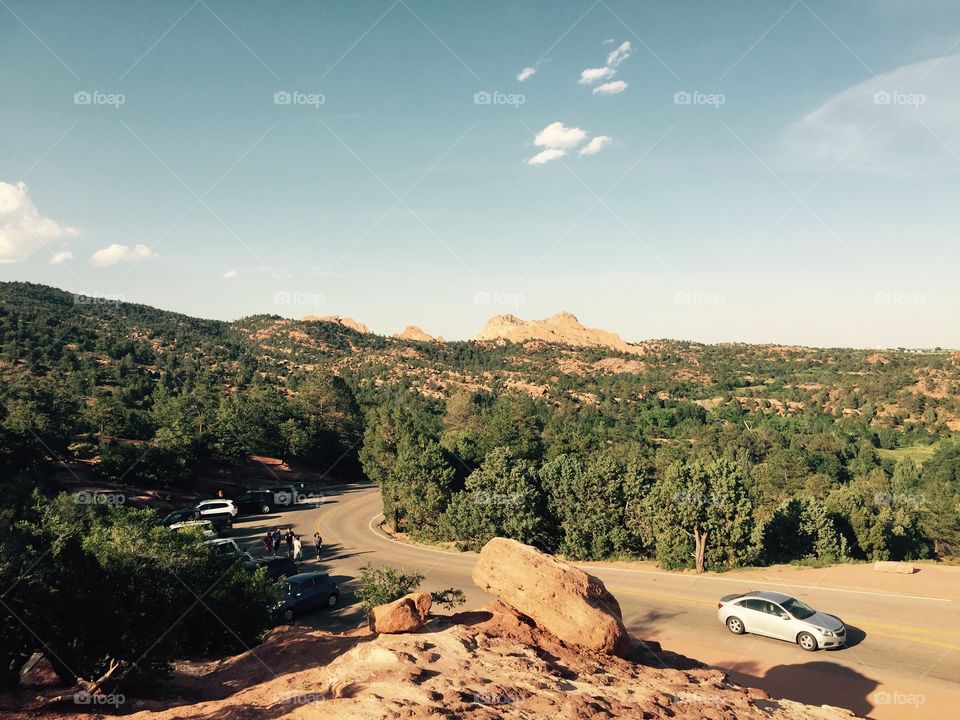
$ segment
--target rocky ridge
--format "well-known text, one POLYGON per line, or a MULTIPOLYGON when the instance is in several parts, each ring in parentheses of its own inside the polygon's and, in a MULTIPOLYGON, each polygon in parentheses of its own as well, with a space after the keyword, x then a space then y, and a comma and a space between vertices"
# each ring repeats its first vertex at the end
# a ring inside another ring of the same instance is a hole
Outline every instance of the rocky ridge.
POLYGON ((543 320, 523 320, 511 314, 498 315, 491 318, 475 337, 475 341, 503 341, 521 344, 532 342, 541 342, 554 343, 580 347, 602 347, 635 354, 644 354, 644 347, 626 342, 618 335, 612 332, 584 327, 572 313, 562 312, 543 320))

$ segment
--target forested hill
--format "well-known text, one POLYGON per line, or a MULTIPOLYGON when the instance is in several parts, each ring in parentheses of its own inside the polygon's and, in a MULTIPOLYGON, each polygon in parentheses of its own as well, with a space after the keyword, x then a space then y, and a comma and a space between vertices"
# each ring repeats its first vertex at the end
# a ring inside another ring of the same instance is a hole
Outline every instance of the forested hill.
POLYGON ((821 527, 821 550, 786 546, 764 557, 905 556, 952 552, 957 543, 957 455, 951 433, 960 430, 960 354, 943 351, 884 351, 734 344, 708 345, 672 340, 642 341, 631 353, 542 343, 418 342, 362 333, 331 321, 293 321, 263 314, 231 323, 203 320, 139 305, 82 296, 27 283, 0 283, 0 459, 6 470, 42 476, 57 458, 85 458, 104 479, 158 485, 190 485, 205 462, 230 462, 251 453, 292 459, 326 472, 365 474, 381 484, 392 522, 424 537, 476 543, 493 533, 512 535, 576 557, 656 554, 665 564, 686 562, 686 539, 662 537, 646 505, 664 492, 685 493, 684 476, 740 477, 752 507, 748 523, 706 562, 720 566, 758 560, 764 526, 778 513, 779 522, 821 527), (479 497, 526 497, 515 506, 467 501, 479 497), (579 509, 562 498, 578 496, 579 509), (597 519, 585 526, 584 511, 597 519))

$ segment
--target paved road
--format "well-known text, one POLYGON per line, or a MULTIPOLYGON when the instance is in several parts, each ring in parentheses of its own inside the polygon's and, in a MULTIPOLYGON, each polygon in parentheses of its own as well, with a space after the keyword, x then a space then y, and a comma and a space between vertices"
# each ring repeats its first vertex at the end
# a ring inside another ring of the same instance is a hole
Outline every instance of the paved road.
MULTIPOLYGON (((728 671, 737 683, 765 688, 772 695, 809 703, 838 705, 875 718, 942 717, 960 695, 960 604, 956 598, 897 594, 809 585, 778 586, 814 607, 841 616, 850 628, 848 649, 807 653, 795 645, 756 636, 732 636, 717 620, 715 610, 720 595, 754 589, 773 589, 756 580, 739 579, 733 575, 717 577, 584 565, 590 572, 600 577, 620 601, 628 628, 638 641, 656 641, 666 650, 697 659, 728 671)), ((317 626, 336 629, 354 626, 363 620, 352 594, 351 582, 364 564, 397 566, 425 573, 424 590, 458 587, 467 594, 467 607, 476 607, 491 598, 473 586, 470 576, 477 556, 403 544, 382 533, 376 524, 381 507, 378 492, 367 486, 347 486, 330 491, 324 502, 238 523, 237 538, 252 545, 271 527, 290 525, 307 540, 318 529, 326 542, 320 561, 307 554, 307 565, 328 570, 343 586, 342 606, 336 613, 316 615, 306 621, 317 626)))

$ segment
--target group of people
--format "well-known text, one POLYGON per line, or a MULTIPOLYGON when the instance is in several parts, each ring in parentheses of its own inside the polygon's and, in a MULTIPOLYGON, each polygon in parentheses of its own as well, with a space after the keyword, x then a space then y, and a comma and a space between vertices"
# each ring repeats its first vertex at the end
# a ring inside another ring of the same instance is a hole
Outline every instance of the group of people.
MULTIPOLYGON (((282 534, 280 528, 267 532, 263 539, 265 555, 275 555, 279 553, 282 541, 286 543, 286 553, 288 557, 298 561, 303 559, 303 544, 300 536, 294 533, 292 527, 288 526, 286 532, 282 534)), ((314 542, 317 559, 321 556, 322 538, 319 532, 314 532, 314 542)))

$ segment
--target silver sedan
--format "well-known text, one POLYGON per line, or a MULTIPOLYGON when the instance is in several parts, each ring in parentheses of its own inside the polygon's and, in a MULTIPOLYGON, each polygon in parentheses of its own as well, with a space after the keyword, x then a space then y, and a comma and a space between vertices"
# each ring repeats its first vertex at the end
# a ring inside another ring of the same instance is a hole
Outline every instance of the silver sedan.
POLYGON ((846 629, 840 618, 813 610, 801 601, 786 594, 769 591, 752 591, 747 593, 724 596, 718 604, 718 617, 732 633, 739 635, 747 632, 797 643, 803 650, 814 651, 819 649, 844 646, 846 639, 846 629))

